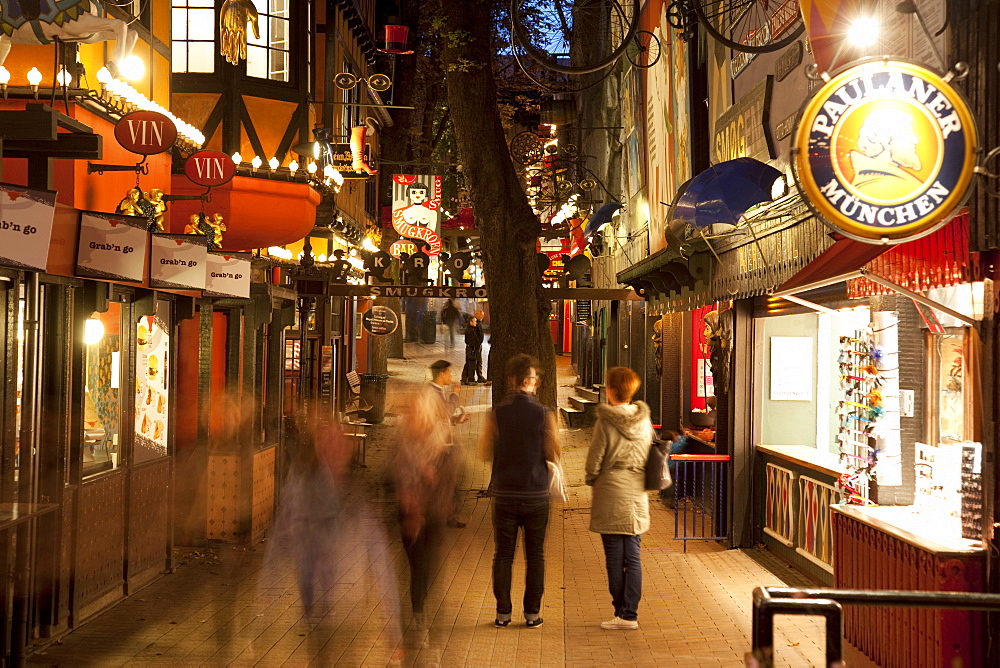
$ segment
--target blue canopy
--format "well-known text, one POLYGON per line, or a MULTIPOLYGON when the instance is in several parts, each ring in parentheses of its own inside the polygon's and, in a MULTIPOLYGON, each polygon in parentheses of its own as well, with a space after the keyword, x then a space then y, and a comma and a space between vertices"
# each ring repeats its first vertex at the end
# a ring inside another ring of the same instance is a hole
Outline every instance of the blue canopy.
POLYGON ((624 207, 621 203, 613 202, 603 205, 588 221, 585 228, 585 237, 589 238, 595 234, 601 227, 610 221, 613 214, 618 210, 624 207))
POLYGON ((678 199, 672 215, 675 219, 685 222, 695 228, 708 228, 717 224, 736 225, 743 214, 754 205, 772 200, 771 189, 775 180, 783 175, 780 171, 753 158, 741 157, 711 166, 693 178, 689 183, 686 190, 678 199))

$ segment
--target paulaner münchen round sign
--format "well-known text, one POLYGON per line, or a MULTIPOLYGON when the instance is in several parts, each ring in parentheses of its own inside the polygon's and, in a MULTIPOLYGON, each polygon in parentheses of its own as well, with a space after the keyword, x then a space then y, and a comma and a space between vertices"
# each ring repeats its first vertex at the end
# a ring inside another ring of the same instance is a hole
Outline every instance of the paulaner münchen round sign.
POLYGON ((926 234, 949 220, 963 202, 973 178, 977 155, 977 136, 973 118, 963 97, 942 77, 922 67, 899 61, 882 60, 853 66, 834 76, 807 104, 796 129, 794 165, 796 180, 808 203, 823 220, 847 236, 872 243, 896 243, 926 234))

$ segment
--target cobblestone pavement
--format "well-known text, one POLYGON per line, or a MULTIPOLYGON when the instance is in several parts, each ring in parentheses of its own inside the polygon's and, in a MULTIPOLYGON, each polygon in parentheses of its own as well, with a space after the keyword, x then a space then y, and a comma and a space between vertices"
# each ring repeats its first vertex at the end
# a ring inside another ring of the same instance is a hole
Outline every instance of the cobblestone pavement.
MULTIPOLYGON (((447 529, 443 559, 428 600, 429 633, 420 635, 412 622, 406 593, 407 563, 393 520, 395 508, 381 481, 385 454, 410 392, 428 377, 427 364, 442 356, 461 364, 462 348, 447 351, 440 345, 407 344, 407 360, 391 360, 386 422, 374 428, 367 452, 368 467, 355 470, 341 541, 330 559, 334 575, 309 617, 303 612, 292 553, 271 541, 247 549, 221 544, 205 550, 179 549, 176 570, 31 656, 30 665, 306 666, 603 666, 615 664, 645 666, 739 666, 749 646, 751 592, 756 585, 807 583, 800 576, 759 550, 727 550, 713 542, 693 542, 686 553, 673 536, 673 514, 660 503, 651 503, 652 528, 643 538, 643 594, 638 631, 604 631, 598 624, 612 615, 599 536, 588 531, 590 491, 581 480, 590 429, 562 430, 568 502, 553 506, 546 546, 546 585, 540 629, 526 629, 516 607, 511 627, 495 629, 491 578, 492 542, 489 498, 481 495, 489 480, 489 466, 475 457, 475 442, 491 403, 489 386, 461 386, 457 388, 472 419, 459 428, 468 459, 462 515, 468 527, 447 529)), ((823 665, 822 625, 808 618, 778 617, 776 639, 777 665, 823 665)), ((561 404, 571 391, 574 378, 567 355, 558 359, 561 404)), ((513 598, 518 601, 523 590, 524 557, 520 552, 514 566, 513 598)))

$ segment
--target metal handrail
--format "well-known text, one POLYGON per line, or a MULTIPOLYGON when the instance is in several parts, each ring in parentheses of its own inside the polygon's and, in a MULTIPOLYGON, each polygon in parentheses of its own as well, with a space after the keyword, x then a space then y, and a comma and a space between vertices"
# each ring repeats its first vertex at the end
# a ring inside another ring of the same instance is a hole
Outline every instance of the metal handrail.
POLYGON ((769 586, 755 588, 753 593, 752 648, 755 665, 761 668, 773 666, 774 655, 773 636, 773 620, 775 614, 789 614, 826 617, 826 665, 830 668, 842 668, 843 604, 851 605, 957 609, 981 611, 1000 611, 1000 594, 969 592, 942 592, 899 590, 870 590, 819 588, 797 588, 769 586))

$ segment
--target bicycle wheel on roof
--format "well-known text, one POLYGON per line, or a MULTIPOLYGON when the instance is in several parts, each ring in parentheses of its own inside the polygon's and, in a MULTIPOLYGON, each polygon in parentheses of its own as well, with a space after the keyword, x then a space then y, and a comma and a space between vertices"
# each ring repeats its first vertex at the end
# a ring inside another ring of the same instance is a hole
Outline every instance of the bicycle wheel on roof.
POLYGON ((513 33, 519 45, 534 59, 549 69, 570 74, 581 74, 599 71, 612 65, 626 52, 638 27, 640 0, 512 0, 510 13, 513 33))
POLYGON ((795 41, 804 31, 799 0, 692 0, 700 23, 711 37, 733 50, 750 53, 765 53, 779 50, 795 41))

